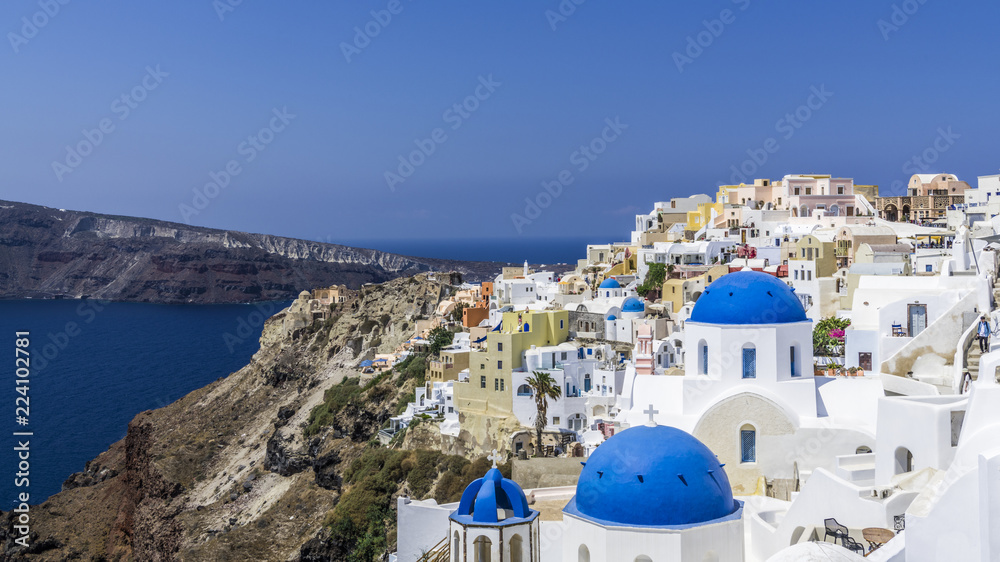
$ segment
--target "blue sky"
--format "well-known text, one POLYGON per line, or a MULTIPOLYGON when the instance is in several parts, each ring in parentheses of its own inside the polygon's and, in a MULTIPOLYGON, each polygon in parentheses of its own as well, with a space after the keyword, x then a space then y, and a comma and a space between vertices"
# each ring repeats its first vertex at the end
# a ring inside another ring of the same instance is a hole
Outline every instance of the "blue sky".
POLYGON ((916 171, 951 172, 974 184, 975 176, 996 173, 997 78, 996 3, 931 0, 823 2, 720 0, 694 3, 582 1, 434 2, 423 0, 332 2, 249 2, 221 11, 231 0, 160 3, 7 0, 0 7, 5 44, 0 47, 0 105, 3 109, 1 199, 335 242, 364 239, 589 236, 596 242, 625 238, 636 212, 647 211, 653 201, 713 190, 743 165, 757 177, 779 178, 786 173, 831 173, 890 190, 916 171), (588 158, 578 151, 587 144, 603 151, 588 158), (401 176, 400 156, 413 166, 401 176), (525 197, 546 207, 526 209, 525 197), (912 162, 925 152, 934 163, 912 162))

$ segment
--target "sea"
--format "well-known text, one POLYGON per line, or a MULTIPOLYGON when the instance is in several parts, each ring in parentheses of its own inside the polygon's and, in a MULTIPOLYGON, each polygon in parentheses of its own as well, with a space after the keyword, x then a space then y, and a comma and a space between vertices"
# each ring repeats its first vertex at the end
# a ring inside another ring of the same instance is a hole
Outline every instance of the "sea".
POLYGON ((20 493, 27 493, 32 506, 59 492, 68 475, 85 469, 85 463, 125 436, 127 424, 140 412, 165 406, 186 394, 245 366, 258 349, 263 320, 289 304, 273 302, 244 305, 164 305, 67 299, 0 301, 0 347, 6 346, 9 362, 0 380, 0 428, 0 509, 7 511, 19 504, 20 493))

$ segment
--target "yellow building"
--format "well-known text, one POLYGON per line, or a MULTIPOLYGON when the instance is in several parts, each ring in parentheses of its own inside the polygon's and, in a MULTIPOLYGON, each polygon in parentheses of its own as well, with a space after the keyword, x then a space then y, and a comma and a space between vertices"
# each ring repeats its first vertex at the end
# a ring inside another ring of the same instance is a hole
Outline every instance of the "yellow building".
MULTIPOLYGON (((547 310, 542 311, 508 312, 503 314, 501 331, 487 333, 486 351, 471 352, 469 360, 469 380, 457 383, 454 388, 454 402, 463 416, 513 417, 512 402, 511 372, 522 367, 523 352, 534 346, 550 346, 565 342, 569 336, 569 312, 565 310, 547 310)), ((471 423, 470 428, 479 424, 471 423)))
POLYGON ((469 367, 470 350, 444 350, 440 352, 440 359, 429 361, 426 379, 428 387, 434 382, 441 382, 458 380, 458 373, 469 367))
POLYGON ((832 237, 820 237, 810 234, 801 237, 795 244, 795 260, 815 261, 816 277, 831 277, 837 270, 836 245, 832 237))
POLYGON ((715 265, 702 274, 694 277, 683 279, 666 279, 662 286, 661 302, 666 305, 671 306, 670 312, 678 312, 685 303, 696 301, 706 287, 721 276, 729 273, 729 267, 725 265, 715 265))

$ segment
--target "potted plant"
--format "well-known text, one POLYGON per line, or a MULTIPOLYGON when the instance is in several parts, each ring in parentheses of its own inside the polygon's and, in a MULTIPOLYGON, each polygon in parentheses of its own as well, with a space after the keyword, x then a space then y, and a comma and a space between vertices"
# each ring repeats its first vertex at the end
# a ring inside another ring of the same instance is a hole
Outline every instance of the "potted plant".
POLYGON ((848 372, 849 376, 857 376, 857 374, 858 368, 853 366, 848 369, 848 372))

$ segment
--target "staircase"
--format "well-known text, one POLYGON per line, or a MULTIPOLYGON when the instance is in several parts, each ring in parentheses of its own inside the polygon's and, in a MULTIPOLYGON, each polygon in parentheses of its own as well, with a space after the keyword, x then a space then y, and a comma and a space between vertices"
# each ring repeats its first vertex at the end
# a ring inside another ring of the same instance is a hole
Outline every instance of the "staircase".
POLYGON ((450 550, 448 542, 448 538, 447 536, 435 545, 421 557, 417 559, 417 562, 449 562, 450 558, 450 550))

